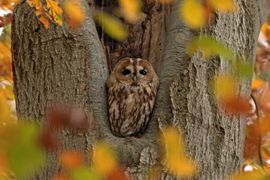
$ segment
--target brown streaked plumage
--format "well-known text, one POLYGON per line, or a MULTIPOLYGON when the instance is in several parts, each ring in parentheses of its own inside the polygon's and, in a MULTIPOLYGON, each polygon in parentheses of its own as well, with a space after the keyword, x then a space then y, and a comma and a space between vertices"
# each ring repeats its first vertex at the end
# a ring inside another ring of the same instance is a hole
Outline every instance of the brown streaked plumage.
POLYGON ((110 127, 114 135, 122 137, 131 136, 137 136, 142 134, 145 130, 148 124, 150 119, 150 115, 153 109, 158 88, 159 84, 159 79, 152 66, 148 61, 138 58, 124 58, 116 65, 109 77, 107 82, 108 90, 109 116, 110 127))

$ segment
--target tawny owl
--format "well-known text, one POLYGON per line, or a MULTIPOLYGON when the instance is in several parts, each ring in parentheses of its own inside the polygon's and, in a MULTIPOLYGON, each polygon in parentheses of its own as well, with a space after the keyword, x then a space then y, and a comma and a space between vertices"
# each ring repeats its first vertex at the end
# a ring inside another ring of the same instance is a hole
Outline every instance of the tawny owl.
POLYGON ((110 127, 114 135, 122 137, 131 136, 140 136, 145 130, 148 124, 150 119, 150 115, 153 109, 158 88, 159 84, 159 79, 152 66, 148 61, 138 58, 124 58, 116 65, 109 77, 107 82, 108 90, 109 111, 110 117, 109 116, 110 127))

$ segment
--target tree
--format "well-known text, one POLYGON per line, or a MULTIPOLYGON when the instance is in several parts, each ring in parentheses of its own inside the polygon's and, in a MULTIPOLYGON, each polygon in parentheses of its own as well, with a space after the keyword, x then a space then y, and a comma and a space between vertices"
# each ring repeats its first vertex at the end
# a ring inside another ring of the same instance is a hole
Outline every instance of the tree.
MULTIPOLYGON (((111 41, 106 38, 101 38, 105 48, 102 47, 91 15, 88 13, 85 22, 79 30, 75 31, 64 25, 63 27, 55 26, 45 29, 37 19, 33 10, 24 2, 18 5, 14 12, 14 18, 12 24, 12 44, 13 66, 17 109, 19 117, 30 117, 43 122, 46 107, 55 102, 61 102, 81 105, 88 114, 94 113, 94 127, 90 132, 79 134, 64 132, 64 148, 72 148, 87 152, 95 141, 103 139, 117 149, 121 162, 133 178, 142 180, 149 166, 159 163, 158 133, 167 125, 175 126, 184 132, 189 154, 199 162, 200 172, 196 179, 223 179, 239 169, 242 161, 244 134, 244 122, 232 120, 240 117, 222 116, 213 97, 213 93, 209 85, 214 76, 221 71, 232 71, 224 59, 215 56, 211 61, 205 61, 201 54, 197 53, 191 57, 187 54, 185 48, 188 41, 196 35, 206 32, 223 41, 237 53, 249 59, 254 59, 256 43, 260 26, 266 16, 265 9, 265 1, 251 1, 237 0, 239 11, 229 14, 215 13, 212 25, 199 31, 189 30, 178 18, 178 5, 182 0, 177 1, 171 8, 164 6, 155 1, 146 0, 146 17, 142 22, 130 27, 130 38, 122 43, 111 41), (145 134, 140 138, 131 137, 127 138, 119 138, 112 135, 108 125, 108 115, 105 83, 109 72, 108 64, 105 56, 104 48, 111 63, 118 55, 114 52, 119 52, 123 55, 141 56, 153 62, 160 75, 161 83, 155 108, 151 122, 145 134), (156 22, 159 22, 161 27, 157 32, 156 22), (158 21, 161 16, 163 21, 158 21), (168 16, 169 22, 166 26, 168 16)), ((59 167, 55 160, 56 154, 51 154, 49 166, 36 176, 42 179, 50 179, 59 167)), ((102 0, 103 3, 91 2, 92 7, 96 5, 105 6, 115 6, 102 0)), ((82 0, 81 2, 86 12, 91 12, 87 2, 82 0)), ((248 82, 241 86, 241 91, 249 93, 248 82)), ((173 178, 164 171, 162 179, 173 178)))

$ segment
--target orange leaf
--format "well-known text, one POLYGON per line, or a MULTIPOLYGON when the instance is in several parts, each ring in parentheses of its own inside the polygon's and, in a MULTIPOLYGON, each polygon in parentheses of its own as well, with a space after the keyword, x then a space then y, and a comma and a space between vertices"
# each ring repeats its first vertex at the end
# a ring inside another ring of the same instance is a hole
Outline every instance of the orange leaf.
POLYGON ((60 158, 61 164, 65 167, 71 169, 77 168, 82 166, 83 164, 83 158, 82 154, 76 151, 65 151, 67 152, 63 152, 60 158))
POLYGON ((123 169, 121 168, 119 168, 117 169, 110 174, 105 178, 108 180, 128 180, 128 179, 123 169))
POLYGON ((269 42, 270 38, 270 27, 268 23, 264 23, 261 28, 261 33, 263 33, 265 37, 266 37, 269 42))
POLYGON ((248 98, 239 96, 238 97, 234 97, 229 99, 223 100, 225 101, 220 102, 221 107, 223 108, 225 112, 230 113, 236 115, 244 115, 248 116, 252 110, 252 105, 250 103, 248 98))
POLYGON ((79 5, 77 1, 74 0, 64 1, 63 7, 64 11, 68 18, 68 22, 70 26, 74 28, 78 28, 84 22, 85 18, 85 13, 81 6, 79 5))
POLYGON ((266 113, 270 113, 270 89, 268 88, 266 89, 265 89, 261 95, 259 100, 259 104, 261 108, 261 110, 265 112, 266 113))
POLYGON ((47 30, 49 27, 49 21, 47 17, 43 15, 39 17, 40 22, 41 22, 47 30))
POLYGON ((261 88, 265 86, 266 83, 264 83, 266 82, 260 79, 255 79, 253 80, 252 81, 251 88, 252 90, 256 90, 261 88))

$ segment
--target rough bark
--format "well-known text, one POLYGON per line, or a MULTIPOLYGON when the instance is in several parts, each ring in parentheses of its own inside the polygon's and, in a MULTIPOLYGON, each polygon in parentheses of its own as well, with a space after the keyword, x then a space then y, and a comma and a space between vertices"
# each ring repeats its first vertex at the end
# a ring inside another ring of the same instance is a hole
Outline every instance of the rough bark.
MULTIPOLYGON (((12 29, 12 43, 13 65, 17 111, 20 118, 25 117, 40 121, 44 120, 46 108, 53 103, 66 103, 78 105, 84 108, 90 113, 94 112, 95 120, 95 129, 88 133, 76 134, 68 132, 62 132, 64 143, 63 142, 64 149, 77 149, 89 154, 90 145, 101 136, 100 132, 106 127, 107 117, 106 89, 105 84, 108 74, 106 59, 98 37, 92 17, 88 16, 83 26, 77 31, 70 30, 67 26, 61 27, 51 24, 50 29, 45 29, 34 14, 34 10, 30 8, 26 1, 15 8, 12 29)), ((49 167, 39 174, 39 179, 49 179, 60 169, 54 153, 50 158, 49 167)), ((82 1, 85 11, 90 13, 88 6, 84 1, 82 1)))
MULTIPOLYGON (((225 71, 229 70, 226 60, 215 58, 211 61, 205 61, 199 53, 189 58, 185 52, 185 48, 191 37, 201 32, 193 32, 182 24, 178 17, 178 4, 180 0, 173 6, 168 29, 166 23, 171 8, 162 6, 154 0, 147 0, 144 11, 146 15, 142 22, 129 26, 131 34, 127 41, 121 43, 110 40, 101 33, 101 40, 107 53, 109 61, 114 63, 119 57, 128 56, 139 56, 150 60, 160 72, 161 83, 153 119, 146 133, 140 138, 118 138, 112 135, 107 124, 107 105, 105 84, 108 73, 107 62, 90 14, 81 29, 75 32, 66 26, 62 27, 53 26, 46 30, 38 21, 33 11, 25 2, 19 5, 15 10, 12 31, 12 47, 15 90, 18 113, 20 117, 30 117, 39 121, 44 119, 45 108, 53 102, 62 102, 78 104, 84 107, 89 113, 93 112, 95 120, 95 128, 88 133, 75 134, 64 131, 64 149, 71 148, 80 150, 88 154, 94 142, 101 139, 111 144, 118 150, 122 164, 128 167, 127 172, 135 179, 144 179, 149 167, 159 163, 158 133, 160 129, 169 124, 181 128, 185 135, 189 152, 200 164, 200 173, 197 179, 223 179, 234 171, 239 168, 242 158, 244 131, 243 123, 235 118, 222 116, 218 110, 209 85, 212 79, 218 71, 225 71), (167 33, 167 46, 164 40, 167 33)), ((211 27, 203 30, 224 41, 237 52, 253 60, 259 27, 264 16, 263 1, 249 0, 238 0, 239 11, 232 14, 217 14, 211 27)), ((60 170, 54 154, 50 158, 50 167, 44 170, 35 178, 44 179, 50 179, 55 172, 60 170)), ((174 179, 164 171, 161 179, 174 179)), ((87 13, 91 13, 86 3, 82 0, 87 13)), ((242 90, 248 92, 248 88, 243 86, 242 90)))
MULTIPOLYGON (((102 139, 110 144, 118 150, 121 163, 128 166, 135 166, 140 160, 141 152, 148 152, 149 147, 155 146, 156 150, 158 145, 156 141, 157 128, 152 128, 142 137, 138 139, 134 137, 126 138, 120 138, 113 136, 107 123, 107 101, 105 84, 108 73, 108 69, 107 62, 94 25, 89 8, 84 1, 81 1, 88 15, 86 21, 80 29, 76 31, 68 28, 67 25, 60 27, 52 24, 49 29, 45 29, 34 14, 34 10, 29 7, 25 1, 15 8, 12 30, 12 43, 13 65, 17 111, 20 118, 33 119, 40 122, 44 121, 45 112, 47 107, 56 102, 74 104, 84 108, 89 113, 93 113, 95 119, 94 128, 88 133, 75 134, 67 131, 62 132, 64 143, 63 149, 76 149, 81 151, 88 155, 95 141, 102 139)), ((57 172, 61 169, 57 161, 56 154, 52 154, 49 162, 49 166, 40 173, 36 178, 45 179, 50 179, 57 172)), ((155 44, 150 47, 164 45, 164 42, 153 42, 150 40, 143 43, 155 44)), ((151 36, 151 33, 147 31, 147 36, 151 36)), ((132 37, 131 41, 135 41, 136 37, 132 37)), ((161 52, 159 52, 159 60, 161 60, 161 52)), ((139 32, 144 35, 144 30, 139 32)), ((150 158, 146 154, 145 158, 150 158)), ((140 161, 148 161, 144 159, 140 161)))
MULTIPOLYGON (((161 128, 168 124, 177 127, 184 132, 186 142, 190 155, 198 161, 200 168, 200 172, 197 179, 224 179, 238 169, 243 159, 244 123, 239 117, 233 117, 223 116, 217 107, 211 87, 211 81, 218 72, 227 72, 232 73, 232 70, 225 59, 221 59, 217 57, 207 61, 198 53, 191 57, 186 54, 185 49, 186 45, 192 36, 204 33, 208 33, 220 40, 224 42, 238 54, 254 62, 256 44, 261 23, 266 16, 264 6, 265 1, 253 1, 237 0, 239 8, 238 12, 227 14, 216 14, 211 26, 199 32, 192 32, 177 20, 178 14, 178 5, 173 5, 168 33, 167 44, 164 54, 164 62, 160 77, 161 81, 154 117, 158 121, 161 128)), ((244 82, 241 89, 242 93, 249 93, 249 82, 244 82)))

